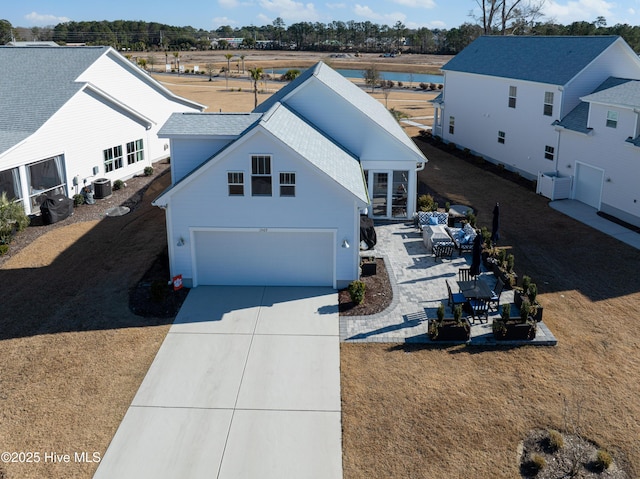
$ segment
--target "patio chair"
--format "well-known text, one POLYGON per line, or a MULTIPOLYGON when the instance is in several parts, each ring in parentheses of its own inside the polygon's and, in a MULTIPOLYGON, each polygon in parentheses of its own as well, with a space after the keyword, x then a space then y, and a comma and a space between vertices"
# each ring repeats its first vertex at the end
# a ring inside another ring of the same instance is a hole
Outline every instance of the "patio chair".
POLYGON ((466 299, 463 293, 452 293, 452 289, 447 279, 446 282, 448 293, 448 305, 453 309, 457 305, 466 303, 466 299))
POLYGON ((489 307, 495 311, 498 311, 499 307, 499 302, 501 294, 504 288, 504 282, 499 278, 498 278, 494 289, 491 293, 492 295, 488 302, 489 303, 489 307))
POLYGON ((434 260, 437 260, 438 257, 443 258, 447 257, 447 258, 451 259, 453 255, 454 249, 455 246, 453 242, 441 242, 437 243, 434 243, 432 247, 432 252, 434 256, 434 260))
POLYGON ((459 280, 460 281, 469 281, 473 279, 471 275, 470 268, 459 268, 458 272, 459 280))
POLYGON ((481 324, 484 319, 487 323, 488 321, 489 306, 487 301, 483 299, 478 298, 469 300, 469 306, 471 311, 472 317, 472 321, 474 324, 477 319, 481 324))

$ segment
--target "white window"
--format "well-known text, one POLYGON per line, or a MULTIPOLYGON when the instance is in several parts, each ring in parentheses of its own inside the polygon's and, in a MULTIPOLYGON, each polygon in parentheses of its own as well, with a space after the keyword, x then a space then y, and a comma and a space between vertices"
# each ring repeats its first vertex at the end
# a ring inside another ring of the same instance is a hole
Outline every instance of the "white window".
POLYGON ((264 155, 252 155, 252 176, 251 180, 252 196, 272 196, 271 158, 270 156, 264 155))
POLYGON ((608 111, 607 114, 606 126, 611 128, 615 128, 617 127, 618 117, 618 112, 614 111, 608 111))
POLYGON ((546 116, 552 116, 553 114, 553 109, 554 93, 552 92, 545 92, 544 97, 544 101, 543 114, 546 116))
POLYGON ((551 160, 553 161, 554 160, 555 152, 555 148, 547 145, 546 147, 545 145, 545 159, 551 160))
POLYGON ((244 196, 244 172, 228 172, 228 192, 229 196, 244 196))
POLYGON ((279 174, 280 184, 280 196, 285 197, 295 197, 295 181, 296 183, 295 173, 291 172, 284 172, 279 174))
POLYGON ((455 117, 451 116, 449 118, 449 132, 450 134, 454 134, 455 126, 455 117))
POLYGON ((498 131, 498 143, 504 144, 505 142, 505 132, 501 131, 498 131))
POLYGON ((517 87, 515 86, 509 86, 509 93, 508 106, 511 108, 516 108, 516 103, 517 87))
POLYGON ((140 139, 135 141, 129 142, 127 144, 127 164, 130 165, 140 161, 144 161, 144 150, 143 141, 144 140, 140 139))
POLYGON ((104 150, 104 160, 105 172, 110 172, 123 167, 123 158, 122 147, 123 146, 120 145, 104 150))

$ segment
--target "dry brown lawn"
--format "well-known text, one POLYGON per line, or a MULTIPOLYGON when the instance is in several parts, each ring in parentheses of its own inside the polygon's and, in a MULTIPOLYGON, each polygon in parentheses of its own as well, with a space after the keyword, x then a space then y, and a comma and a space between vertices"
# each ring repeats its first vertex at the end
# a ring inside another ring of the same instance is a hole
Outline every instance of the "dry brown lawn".
POLYGON ((466 347, 428 347, 381 344, 343 344, 341 348, 345 478, 519 478, 518 446, 529 430, 536 428, 572 429, 579 426, 586 436, 608 450, 630 470, 630 478, 640 475, 640 384, 640 340, 635 332, 640 315, 640 283, 635 272, 640 262, 640 252, 550 209, 546 199, 417 140, 430 161, 419 177, 443 196, 478 209, 478 223, 490 226, 492 205, 500 200, 502 243, 514 251, 517 272, 530 275, 539 287, 545 322, 559 339, 558 347, 527 347, 490 350, 466 347))
MULTIPOLYGON (((546 200, 429 146, 422 145, 430 161, 420 178, 442 195, 477 208, 480 223, 489 224, 493 202, 502 202, 502 242, 514 249, 517 272, 530 274, 538 284, 546 321, 560 342, 556 348, 521 348, 494 350, 343 344, 341 351, 345 478, 517 478, 517 446, 529 429, 551 427, 562 429, 566 418, 581 426, 588 437, 612 451, 617 461, 630 463, 633 478, 640 474, 640 385, 640 355, 634 326, 640 317, 640 287, 635 270, 640 262, 640 252, 550 210, 546 200), (582 407, 582 416, 563 415, 563 400, 582 407)), ((163 211, 148 204, 169 182, 167 174, 153 183, 141 206, 125 216, 55 228, 24 248, 19 260, 5 261, 0 268, 1 299, 0 304, 0 450, 69 453, 84 451, 104 453, 168 330, 167 320, 143 319, 132 314, 127 307, 128 293, 166 245, 163 211)), ((209 106, 209 111, 250 111, 254 105, 252 92, 223 92, 224 81, 161 75, 160 79, 170 89, 209 106)), ((91 478, 96 464, 40 464, 0 464, 7 478, 91 478)), ((389 99, 401 98, 421 109, 428 94, 393 91, 389 99)))

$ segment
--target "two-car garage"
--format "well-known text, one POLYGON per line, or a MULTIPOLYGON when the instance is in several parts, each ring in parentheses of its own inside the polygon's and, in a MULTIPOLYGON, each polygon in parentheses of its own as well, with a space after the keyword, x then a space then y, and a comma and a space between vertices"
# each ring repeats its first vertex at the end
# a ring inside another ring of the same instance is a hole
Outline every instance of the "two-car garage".
POLYGON ((335 255, 336 235, 334 230, 269 228, 192 229, 192 242, 193 286, 204 285, 262 285, 285 286, 324 286, 335 287, 335 255))

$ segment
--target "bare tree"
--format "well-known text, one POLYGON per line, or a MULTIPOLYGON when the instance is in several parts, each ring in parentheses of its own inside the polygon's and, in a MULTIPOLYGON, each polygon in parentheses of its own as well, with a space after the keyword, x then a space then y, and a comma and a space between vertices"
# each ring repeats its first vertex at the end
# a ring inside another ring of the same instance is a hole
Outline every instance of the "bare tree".
POLYGON ((503 35, 507 34, 509 29, 517 31, 517 33, 525 33, 521 31, 525 25, 531 25, 534 21, 543 17, 542 8, 546 0, 475 0, 481 11, 480 15, 472 14, 470 15, 482 24, 484 34, 487 35, 497 32, 503 35))

